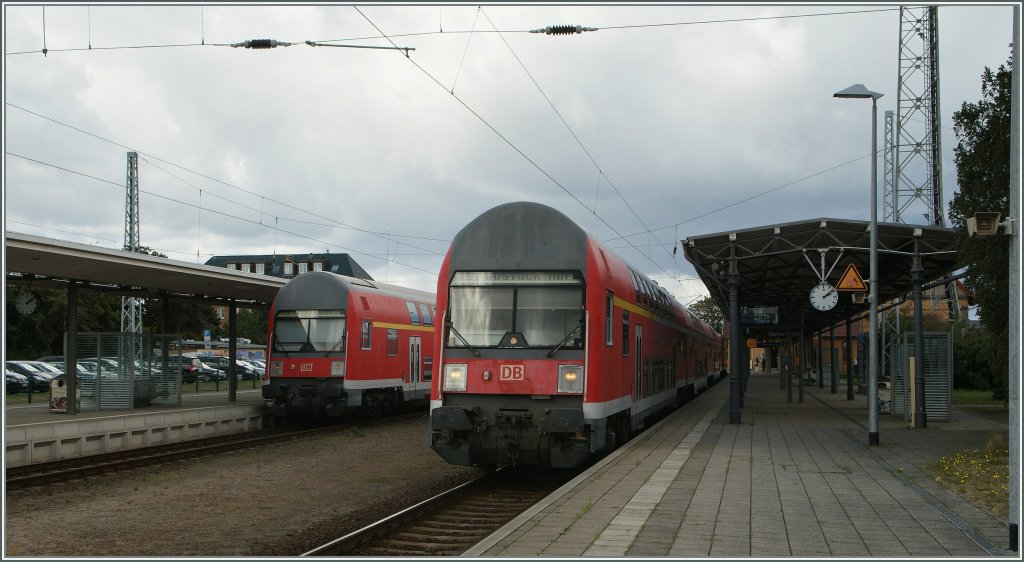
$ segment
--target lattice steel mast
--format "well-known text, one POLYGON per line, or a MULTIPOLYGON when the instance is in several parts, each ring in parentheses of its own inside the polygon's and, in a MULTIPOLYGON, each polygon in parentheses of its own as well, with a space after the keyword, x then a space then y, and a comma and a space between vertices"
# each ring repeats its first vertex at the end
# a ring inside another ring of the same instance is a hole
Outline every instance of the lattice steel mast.
MULTIPOLYGON (((127 165, 126 198, 124 245, 123 250, 136 253, 140 252, 139 217, 139 195, 138 156, 136 152, 128 152, 127 165)), ((122 297, 121 331, 136 334, 142 334, 142 305, 141 300, 133 297, 122 297)))
POLYGON ((921 223, 917 216, 924 218, 923 224, 944 226, 945 222, 942 200, 941 169, 941 122, 939 108, 939 88, 937 6, 917 7, 900 6, 900 62, 894 163, 897 167, 893 176, 892 211, 892 222, 921 223))

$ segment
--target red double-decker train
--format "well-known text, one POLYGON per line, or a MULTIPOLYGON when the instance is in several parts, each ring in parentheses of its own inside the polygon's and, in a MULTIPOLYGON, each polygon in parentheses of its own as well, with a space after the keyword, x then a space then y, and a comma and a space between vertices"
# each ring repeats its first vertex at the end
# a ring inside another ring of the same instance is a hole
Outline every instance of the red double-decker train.
POLYGON ((321 271, 313 271, 296 276, 280 289, 272 305, 268 329, 268 384, 263 386, 262 397, 272 413, 279 416, 320 417, 340 416, 347 411, 358 410, 367 415, 381 415, 405 402, 428 399, 432 377, 435 322, 434 294, 321 271))
POLYGON ((491 467, 501 465, 576 467, 626 441, 653 416, 687 399, 721 378, 721 338, 712 328, 689 312, 665 290, 628 265, 558 210, 536 203, 518 202, 494 207, 469 223, 454 238, 439 274, 437 311, 442 315, 442 328, 434 348, 440 364, 438 380, 431 387, 430 446, 450 464, 491 467))

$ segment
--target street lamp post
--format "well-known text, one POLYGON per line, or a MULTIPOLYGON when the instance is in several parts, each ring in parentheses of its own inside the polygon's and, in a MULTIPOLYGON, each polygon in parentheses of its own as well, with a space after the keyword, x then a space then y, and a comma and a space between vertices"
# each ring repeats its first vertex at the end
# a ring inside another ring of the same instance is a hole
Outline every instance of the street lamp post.
POLYGON ((877 232, 877 101, 883 94, 868 90, 863 84, 856 84, 833 94, 837 98, 853 98, 864 99, 868 98, 872 99, 871 154, 871 197, 870 230, 870 255, 869 290, 870 298, 869 321, 869 368, 868 391, 869 428, 868 445, 879 445, 878 394, 878 345, 877 336, 878 320, 877 316, 878 298, 877 232))

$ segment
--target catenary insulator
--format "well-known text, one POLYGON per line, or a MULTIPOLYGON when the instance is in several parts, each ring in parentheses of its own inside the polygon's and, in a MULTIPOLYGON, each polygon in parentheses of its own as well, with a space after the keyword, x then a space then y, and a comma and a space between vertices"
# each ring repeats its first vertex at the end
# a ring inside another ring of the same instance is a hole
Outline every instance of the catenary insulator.
POLYGON ((531 30, 530 33, 544 33, 550 35, 579 34, 585 31, 595 31, 598 29, 576 25, 560 25, 558 26, 548 26, 542 29, 531 30))
POLYGON ((231 47, 241 47, 255 49, 268 49, 282 46, 289 46, 293 44, 291 43, 270 39, 255 39, 253 40, 249 40, 239 43, 232 44, 231 47))

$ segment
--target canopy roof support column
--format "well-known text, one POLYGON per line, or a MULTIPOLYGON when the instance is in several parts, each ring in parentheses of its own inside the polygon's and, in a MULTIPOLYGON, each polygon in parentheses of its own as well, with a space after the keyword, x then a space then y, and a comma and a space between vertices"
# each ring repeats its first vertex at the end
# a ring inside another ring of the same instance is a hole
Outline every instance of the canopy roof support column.
POLYGON ((740 277, 734 257, 729 263, 728 283, 729 299, 730 335, 730 401, 729 424, 741 424, 742 363, 741 349, 745 349, 745 343, 741 341, 741 332, 738 297, 740 277))

